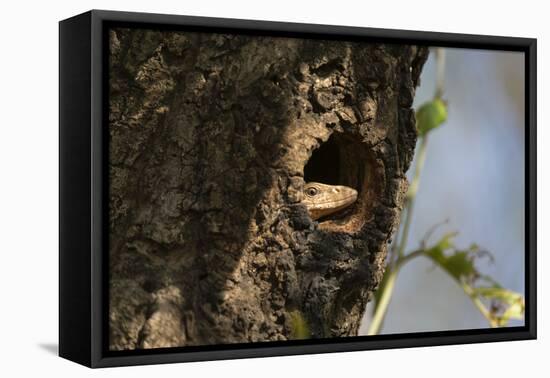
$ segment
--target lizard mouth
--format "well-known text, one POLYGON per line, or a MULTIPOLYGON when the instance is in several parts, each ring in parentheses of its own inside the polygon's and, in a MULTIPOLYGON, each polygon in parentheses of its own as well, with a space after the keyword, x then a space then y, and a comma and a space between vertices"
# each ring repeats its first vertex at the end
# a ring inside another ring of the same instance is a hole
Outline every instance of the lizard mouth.
POLYGON ((309 210, 311 216, 313 220, 317 220, 323 222, 333 219, 338 218, 343 214, 347 214, 352 206, 355 202, 357 198, 357 192, 353 191, 352 194, 337 200, 324 201, 320 203, 316 203, 314 208, 309 210))
POLYGON ((339 207, 344 206, 350 202, 354 202, 357 198, 357 193, 356 193, 349 196, 343 198, 339 200, 328 201, 317 203, 320 205, 325 205, 330 204, 334 206, 335 208, 339 207))

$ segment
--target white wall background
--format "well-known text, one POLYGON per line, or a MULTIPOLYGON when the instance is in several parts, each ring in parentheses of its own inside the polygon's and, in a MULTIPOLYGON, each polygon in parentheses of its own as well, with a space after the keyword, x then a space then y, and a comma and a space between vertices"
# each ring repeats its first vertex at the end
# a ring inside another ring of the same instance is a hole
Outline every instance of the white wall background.
POLYGON ((333 2, 280 0, 271 2, 231 1, 124 1, 84 1, 62 3, 31 1, 5 2, 1 5, 0 42, 0 89, 2 117, 0 128, 0 227, 2 238, 0 269, 0 336, 0 374, 4 377, 35 376, 78 377, 82 376, 137 377, 161 376, 165 377, 198 376, 236 377, 327 376, 409 376, 438 377, 492 376, 507 377, 529 375, 542 376, 549 371, 547 358, 550 345, 550 329, 543 320, 548 311, 548 301, 542 300, 550 281, 544 274, 548 267, 545 252, 550 246, 547 230, 550 224, 543 214, 550 212, 550 202, 544 194, 550 192, 550 177, 545 168, 550 161, 550 153, 541 148, 550 141, 550 135, 546 127, 549 80, 547 72, 550 32, 547 23, 548 12, 542 1, 487 2, 464 0, 446 3, 441 1, 341 1, 333 2), (109 369, 92 371, 56 357, 57 329, 58 132, 57 119, 58 21, 92 8, 346 25, 418 30, 535 37, 539 39, 538 123, 539 145, 539 341, 532 341, 301 356, 109 369))

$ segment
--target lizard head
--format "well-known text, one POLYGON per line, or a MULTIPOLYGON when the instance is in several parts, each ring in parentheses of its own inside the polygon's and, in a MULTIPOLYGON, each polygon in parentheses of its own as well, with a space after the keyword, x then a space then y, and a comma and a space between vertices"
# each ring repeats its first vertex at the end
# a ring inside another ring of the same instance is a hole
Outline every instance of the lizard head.
POLYGON ((357 199, 358 194, 356 190, 347 186, 335 185, 330 185, 314 182, 305 183, 304 190, 304 198, 302 202, 307 208, 312 219, 315 220, 343 209, 353 204, 357 199))

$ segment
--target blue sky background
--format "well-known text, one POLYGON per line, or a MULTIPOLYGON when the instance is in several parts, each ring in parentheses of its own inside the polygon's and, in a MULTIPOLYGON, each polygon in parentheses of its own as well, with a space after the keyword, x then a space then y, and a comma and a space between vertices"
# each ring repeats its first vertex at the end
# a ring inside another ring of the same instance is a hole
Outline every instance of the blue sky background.
MULTIPOLYGON (((457 247, 466 247, 475 242, 493 254, 495 262, 478 264, 482 271, 489 274, 508 289, 524 294, 524 237, 524 68, 523 53, 464 49, 446 49, 445 90, 444 98, 449 104, 449 117, 445 124, 430 134, 426 163, 421 178, 408 245, 408 251, 416 248, 428 229, 448 218, 449 223, 439 228, 432 240, 449 231, 458 231, 457 247)), ((381 333, 395 333, 480 328, 488 328, 488 323, 454 281, 425 258, 420 257, 406 265, 400 273, 384 325, 381 333)), ((415 101, 415 108, 433 97, 436 72, 435 56, 432 52, 423 70, 415 101)), ((359 333, 365 335, 371 314, 368 310, 359 333)), ((509 325, 522 325, 523 321, 513 321, 509 325)))

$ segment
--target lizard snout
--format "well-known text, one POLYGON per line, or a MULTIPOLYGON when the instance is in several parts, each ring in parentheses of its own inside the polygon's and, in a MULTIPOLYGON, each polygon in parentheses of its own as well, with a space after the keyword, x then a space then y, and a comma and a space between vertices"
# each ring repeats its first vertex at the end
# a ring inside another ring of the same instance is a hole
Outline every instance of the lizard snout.
POLYGON ((349 187, 341 186, 334 186, 332 189, 332 193, 335 194, 348 197, 346 196, 354 196, 356 197, 358 193, 357 192, 355 189, 349 187))

